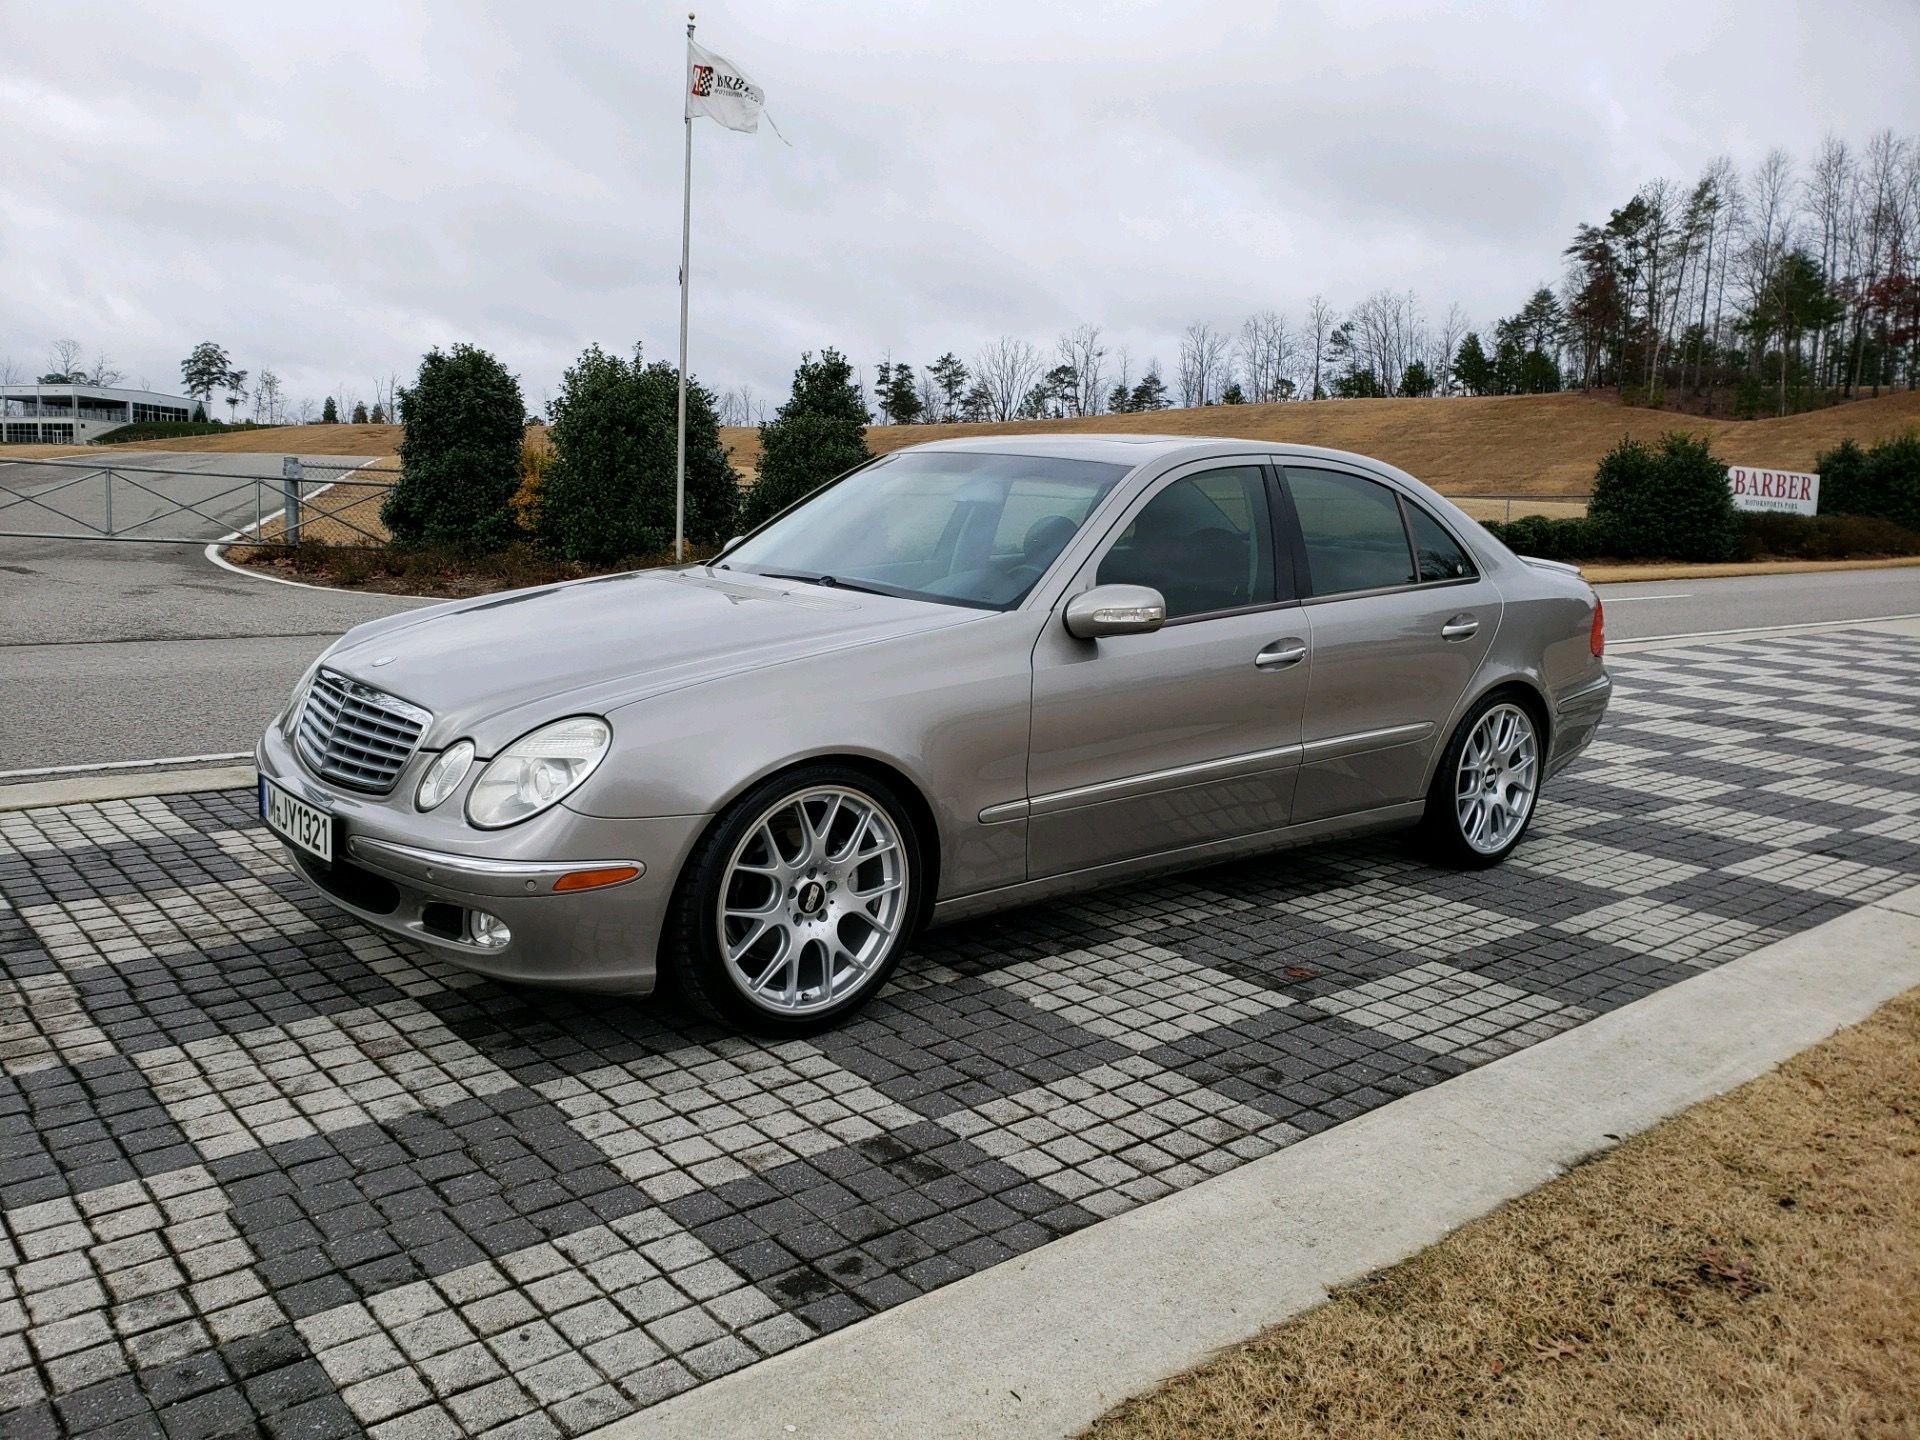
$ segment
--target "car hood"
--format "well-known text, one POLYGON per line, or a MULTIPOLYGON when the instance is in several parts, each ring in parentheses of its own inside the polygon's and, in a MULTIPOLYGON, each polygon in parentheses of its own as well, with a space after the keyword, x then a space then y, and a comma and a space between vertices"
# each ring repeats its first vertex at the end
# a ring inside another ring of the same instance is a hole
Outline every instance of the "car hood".
POLYGON ((325 658, 326 667, 430 710, 435 717, 424 744, 435 749, 465 735, 486 755, 545 720, 578 713, 605 713, 654 695, 732 673, 967 622, 985 613, 973 609, 697 568, 687 570, 634 572, 456 602, 390 617, 351 630, 325 658))

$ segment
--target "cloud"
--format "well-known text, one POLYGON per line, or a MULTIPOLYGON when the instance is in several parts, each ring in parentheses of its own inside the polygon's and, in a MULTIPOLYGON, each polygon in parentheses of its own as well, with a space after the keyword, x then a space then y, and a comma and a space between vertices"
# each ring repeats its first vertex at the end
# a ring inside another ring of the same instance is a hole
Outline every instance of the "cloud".
MULTIPOLYGON (((1906 0, 1662 4, 1430 3, 972 4, 728 2, 701 8, 700 36, 761 82, 791 146, 702 124, 696 131, 693 369, 709 385, 781 394, 800 351, 836 344, 868 368, 886 352, 921 363, 1012 331, 1046 345, 1063 328, 1091 319, 1135 355, 1170 362, 1188 321, 1232 325, 1256 307, 1300 311, 1315 292, 1345 306, 1376 288, 1416 289, 1434 315, 1456 300, 1484 324, 1556 274, 1566 237, 1658 173, 1688 180, 1721 152, 1746 165, 1775 144, 1806 156, 1828 130, 1858 141, 1883 126, 1920 133, 1919 14, 1906 0)), ((0 355, 37 370, 51 341, 70 334, 163 389, 194 342, 213 337, 249 369, 275 368, 294 397, 371 391, 374 375, 409 374, 426 348, 468 339, 503 355, 536 405, 587 341, 671 358, 676 341, 681 159, 679 11, 596 0, 543 9, 434 0, 412 6, 248 7, 139 1, 63 5, 57 22, 13 27, 0 104, 10 168, 0 234, 10 280, 0 310, 0 355)))

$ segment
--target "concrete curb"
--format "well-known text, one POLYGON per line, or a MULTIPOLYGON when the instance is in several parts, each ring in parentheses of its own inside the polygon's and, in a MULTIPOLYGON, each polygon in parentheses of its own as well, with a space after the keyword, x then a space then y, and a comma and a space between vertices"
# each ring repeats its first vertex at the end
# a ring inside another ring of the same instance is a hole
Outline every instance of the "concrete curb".
POLYGON ((595 1440, 674 1440, 678 1437, 891 1437, 912 1434, 1030 1440, 1075 1434, 1113 1404, 1321 1302, 1328 1289, 1400 1260, 1630 1134, 1759 1075, 1920 982, 1920 886, 1692 978, 1546 1041, 1312 1137, 1276 1154, 1076 1234, 603 1428, 595 1440))
POLYGON ((251 764, 131 774, 91 774, 0 786, 0 812, 225 789, 250 789, 256 782, 256 771, 251 764))

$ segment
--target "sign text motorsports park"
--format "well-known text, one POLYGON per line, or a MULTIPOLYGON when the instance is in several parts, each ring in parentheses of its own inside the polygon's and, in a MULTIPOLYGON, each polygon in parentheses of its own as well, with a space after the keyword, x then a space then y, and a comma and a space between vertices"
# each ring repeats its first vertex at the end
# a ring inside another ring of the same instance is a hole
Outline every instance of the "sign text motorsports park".
POLYGON ((1817 512, 1820 477, 1816 474, 1783 471, 1747 466, 1728 466, 1727 476, 1735 510, 1813 515, 1817 512))

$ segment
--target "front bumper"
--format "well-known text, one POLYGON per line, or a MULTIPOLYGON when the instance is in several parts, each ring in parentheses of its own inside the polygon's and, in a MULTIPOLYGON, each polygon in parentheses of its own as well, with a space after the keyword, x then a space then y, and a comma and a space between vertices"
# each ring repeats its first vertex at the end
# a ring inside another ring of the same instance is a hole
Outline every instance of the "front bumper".
POLYGON ((681 866, 710 816, 610 819, 583 815, 561 805, 506 831, 479 832, 461 821, 465 788, 429 815, 415 812, 409 799, 430 754, 415 755, 389 796, 360 795, 319 781, 302 767, 276 724, 256 747, 259 772, 337 818, 336 860, 329 866, 287 846, 296 867, 324 897, 374 930, 411 942, 462 968, 513 982, 641 995, 655 988, 659 937, 681 866), (552 881, 571 871, 620 864, 639 867, 636 878, 596 889, 554 894, 552 881), (476 910, 498 918, 512 934, 507 944, 493 949, 474 942, 470 920, 476 910))

